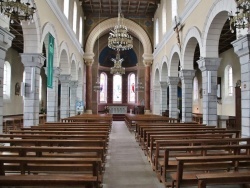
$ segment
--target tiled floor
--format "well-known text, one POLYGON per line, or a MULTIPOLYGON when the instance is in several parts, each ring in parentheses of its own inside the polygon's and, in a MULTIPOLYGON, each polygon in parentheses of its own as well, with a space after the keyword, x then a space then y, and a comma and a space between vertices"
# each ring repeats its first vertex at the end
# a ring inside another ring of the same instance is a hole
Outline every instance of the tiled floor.
MULTIPOLYGON (((109 148, 108 152, 106 168, 104 175, 104 181, 103 188, 165 188, 158 180, 155 173, 152 169, 145 156, 138 144, 135 140, 134 133, 130 133, 127 128, 123 121, 114 121, 110 138, 109 148)), ((241 186, 231 186, 228 185, 224 186, 212 186, 207 188, 238 188, 241 186)), ((197 186, 191 187, 196 188, 197 186)))
POLYGON ((120 121, 114 121, 113 124, 112 131, 110 137, 109 149, 107 159, 106 169, 104 175, 104 183, 103 188, 149 188, 164 188, 164 186, 160 183, 156 177, 156 174, 152 170, 144 154, 136 142, 134 136, 134 134, 129 132, 124 122, 120 121))

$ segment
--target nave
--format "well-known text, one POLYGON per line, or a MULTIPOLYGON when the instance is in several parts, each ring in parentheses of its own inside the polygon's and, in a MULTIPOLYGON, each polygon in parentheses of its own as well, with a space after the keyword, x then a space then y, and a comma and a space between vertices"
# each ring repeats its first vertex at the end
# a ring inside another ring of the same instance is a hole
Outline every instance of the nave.
MULTIPOLYGON (((112 130, 110 134, 109 147, 106 166, 105 169, 103 184, 103 188, 164 188, 163 184, 158 181, 156 174, 152 169, 146 157, 138 144, 135 139, 134 133, 129 131, 126 126, 124 121, 113 121, 112 126, 112 130)), ((240 188, 240 186, 232 185, 216 185, 212 186, 206 186, 209 188, 240 188)), ((190 186, 186 188, 195 188, 198 186, 190 186)))

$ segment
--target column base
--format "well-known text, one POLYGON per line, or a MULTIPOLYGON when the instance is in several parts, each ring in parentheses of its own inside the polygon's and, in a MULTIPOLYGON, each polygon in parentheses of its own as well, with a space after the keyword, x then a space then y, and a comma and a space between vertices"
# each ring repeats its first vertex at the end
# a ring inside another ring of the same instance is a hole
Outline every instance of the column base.
POLYGON ((149 110, 144 110, 144 114, 151 114, 151 111, 149 110))
POLYGON ((92 114, 92 110, 86 110, 86 112, 84 113, 88 114, 92 114))

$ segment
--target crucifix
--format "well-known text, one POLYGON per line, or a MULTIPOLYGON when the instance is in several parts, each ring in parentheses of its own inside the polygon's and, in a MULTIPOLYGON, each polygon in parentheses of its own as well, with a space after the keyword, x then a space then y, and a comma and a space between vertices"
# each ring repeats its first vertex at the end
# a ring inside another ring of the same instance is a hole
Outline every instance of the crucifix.
POLYGON ((181 31, 184 25, 181 25, 180 22, 177 22, 177 16, 175 16, 175 27, 173 28, 177 35, 176 38, 177 38, 177 42, 181 50, 180 37, 179 32, 181 31))

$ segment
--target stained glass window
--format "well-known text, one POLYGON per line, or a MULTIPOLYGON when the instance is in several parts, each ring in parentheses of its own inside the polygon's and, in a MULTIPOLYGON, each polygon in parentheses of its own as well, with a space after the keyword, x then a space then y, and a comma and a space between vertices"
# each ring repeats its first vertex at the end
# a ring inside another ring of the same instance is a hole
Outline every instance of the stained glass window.
POLYGON ((121 75, 117 75, 117 74, 113 76, 113 102, 120 103, 122 102, 122 77, 121 75))
POLYGON ((135 101, 135 75, 136 74, 133 73, 129 74, 128 79, 128 95, 129 97, 128 96, 129 101, 127 102, 134 103, 135 101))
POLYGON ((107 101, 107 74, 105 73, 101 73, 100 76, 100 84, 101 88, 100 95, 100 102, 106 103, 107 101))

